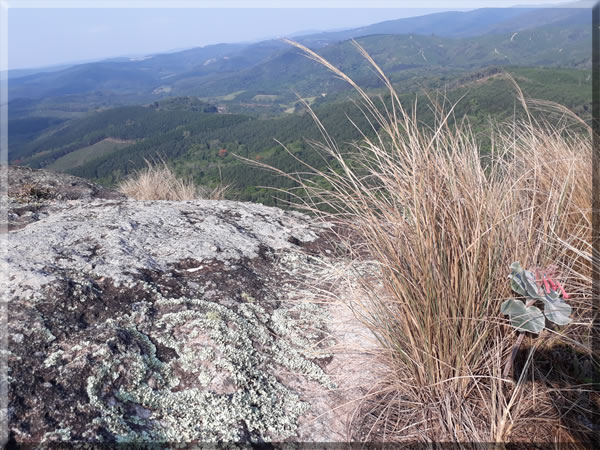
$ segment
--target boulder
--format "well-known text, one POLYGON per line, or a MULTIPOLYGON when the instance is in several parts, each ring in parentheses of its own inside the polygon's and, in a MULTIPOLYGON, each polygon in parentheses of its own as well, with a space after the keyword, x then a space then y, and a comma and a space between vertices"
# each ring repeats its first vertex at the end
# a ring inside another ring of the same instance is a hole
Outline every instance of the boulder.
POLYGON ((7 203, 2 205, 7 210, 6 223, 0 223, 0 229, 4 228, 13 229, 19 228, 48 215, 54 205, 60 206, 62 201, 68 200, 113 199, 122 199, 126 198, 123 194, 100 186, 80 178, 65 174, 33 169, 26 167, 14 166, 0 167, 0 183, 7 181, 6 196, 1 201, 7 203))
POLYGON ((12 167, 9 171, 8 220, 0 281, 8 323, 4 356, 7 362, 9 441, 18 445, 85 442, 112 444, 123 442, 191 446, 206 442, 262 442, 346 440, 343 420, 333 410, 348 399, 348 393, 338 394, 335 370, 350 370, 346 360, 330 352, 339 336, 332 332, 330 307, 313 301, 324 287, 323 282, 343 266, 330 250, 326 225, 313 223, 307 215, 256 204, 227 201, 137 201, 72 176, 12 167))

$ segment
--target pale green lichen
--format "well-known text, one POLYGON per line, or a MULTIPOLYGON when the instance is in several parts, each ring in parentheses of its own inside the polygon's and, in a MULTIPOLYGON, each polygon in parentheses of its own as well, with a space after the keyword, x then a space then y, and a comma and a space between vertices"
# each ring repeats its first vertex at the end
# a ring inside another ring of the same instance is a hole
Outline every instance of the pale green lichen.
POLYGON ((37 334, 40 338, 48 343, 51 343, 52 341, 56 340, 56 337, 52 334, 50 330, 42 326, 33 329, 33 333, 37 334))
POLYGON ((46 432, 43 436, 41 440, 40 444, 46 444, 52 442, 67 442, 71 440, 71 430, 68 426, 64 428, 60 428, 55 430, 51 432, 46 432))
POLYGON ((157 359, 155 346, 146 333, 141 332, 129 317, 120 318, 119 324, 113 320, 109 325, 121 327, 135 344, 130 343, 126 350, 116 355, 107 355, 108 349, 98 349, 92 354, 104 360, 96 373, 87 379, 87 391, 91 404, 101 414, 94 422, 105 427, 121 442, 157 441, 182 442, 236 441, 240 439, 240 426, 243 422, 249 431, 266 439, 281 440, 296 434, 297 418, 308 410, 309 405, 276 378, 277 366, 328 386, 334 386, 322 369, 308 358, 310 352, 307 348, 315 345, 314 339, 324 327, 324 316, 312 306, 297 306, 278 309, 271 314, 254 302, 239 304, 236 310, 208 301, 188 298, 166 299, 159 296, 154 306, 163 311, 155 321, 151 334, 154 341, 175 350, 178 356, 166 363, 157 359), (150 412, 147 418, 127 415, 133 406, 150 412), (117 382, 119 389, 110 388, 117 382))
POLYGON ((241 298, 246 301, 249 302, 253 303, 256 302, 256 299, 245 292, 242 292, 241 294, 241 298))
POLYGON ((221 318, 220 314, 218 312, 214 311, 208 311, 206 314, 206 318, 209 320, 215 321, 219 321, 221 318))
POLYGON ((44 362, 44 367, 49 368, 56 365, 58 363, 62 360, 62 356, 64 355, 64 351, 62 350, 57 350, 57 351, 48 355, 44 362))

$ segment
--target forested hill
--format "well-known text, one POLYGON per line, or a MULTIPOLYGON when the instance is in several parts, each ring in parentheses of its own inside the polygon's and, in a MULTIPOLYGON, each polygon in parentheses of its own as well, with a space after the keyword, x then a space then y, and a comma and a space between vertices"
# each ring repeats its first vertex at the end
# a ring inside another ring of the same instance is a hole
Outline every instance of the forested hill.
MULTIPOLYGON (((8 85, 12 117, 58 115, 69 117, 98 108, 120 105, 149 103, 166 97, 193 95, 235 111, 280 113, 294 106, 294 90, 309 98, 323 93, 332 94, 346 86, 334 83, 323 68, 309 62, 294 49, 277 39, 251 44, 219 44, 168 54, 151 55, 145 58, 105 61, 79 65, 62 70, 13 78, 8 85)), ((368 83, 375 82, 359 60, 349 41, 353 37, 370 52, 390 76, 403 80, 441 69, 467 70, 492 64, 564 67, 591 67, 591 43, 590 10, 573 8, 545 9, 512 8, 484 9, 466 12, 448 12, 390 21, 345 31, 297 37, 298 41, 316 49, 341 67, 350 75, 368 83)))
POLYGON ((378 34, 406 34, 429 35, 433 34, 443 37, 469 37, 508 32, 518 32, 541 26, 550 25, 568 26, 573 25, 589 25, 591 21, 591 14, 589 9, 581 8, 549 8, 520 7, 516 8, 483 8, 470 11, 453 11, 436 13, 420 16, 386 21, 363 27, 340 31, 319 33, 298 38, 304 44, 316 44, 324 42, 341 41, 363 36, 378 34))
MULTIPOLYGON (((303 104, 307 103, 314 109, 330 135, 342 145, 361 139, 361 134, 347 119, 368 133, 370 125, 351 101, 353 90, 323 67, 283 41, 271 40, 248 44, 221 44, 134 59, 104 61, 11 79, 9 83, 9 162, 67 172, 111 185, 145 165, 145 160, 160 156, 174 166, 178 174, 193 177, 197 183, 206 185, 229 184, 233 198, 273 204, 278 199, 260 186, 284 187, 288 181, 242 163, 234 154, 276 166, 288 172, 302 168, 280 145, 309 163, 323 168, 326 160, 311 149, 308 141, 322 138, 310 117, 304 113, 303 104)), ((488 130, 489 121, 511 117, 516 106, 512 85, 501 77, 504 72, 513 76, 528 97, 557 101, 589 119, 591 102, 591 9, 486 8, 468 12, 447 12, 385 22, 339 32, 298 36, 296 40, 309 46, 340 69, 373 96, 385 94, 377 75, 356 49, 351 38, 363 47, 391 80, 408 108, 419 94, 419 119, 425 124, 433 124, 431 108, 422 92, 446 96, 446 104, 462 99, 454 111, 457 117, 467 116, 477 133, 488 130)), ((487 150, 484 137, 482 151, 487 150)))
MULTIPOLYGON (((512 66, 516 65, 531 66, 591 68, 591 30, 580 26, 564 27, 548 26, 522 32, 457 39, 416 35, 375 35, 355 39, 359 44, 364 47, 391 80, 399 82, 415 77, 442 70, 466 70, 493 65, 512 66)), ((275 103, 287 103, 294 98, 290 88, 308 97, 332 93, 347 86, 342 82, 337 82, 325 68, 301 55, 298 50, 292 49, 260 65, 222 79, 197 84, 192 88, 194 96, 225 95, 243 86, 247 92, 268 94, 276 98, 275 103)), ((349 40, 322 48, 318 53, 363 86, 371 87, 379 85, 379 80, 349 40)))
MULTIPOLYGON (((288 150, 310 163, 322 167, 325 161, 306 141, 322 139, 312 119, 306 114, 285 115, 277 118, 258 119, 247 115, 217 113, 212 106, 192 98, 174 98, 146 106, 121 107, 97 113, 85 118, 64 123, 11 153, 11 159, 35 167, 48 167, 92 179, 110 185, 144 165, 144 160, 160 156, 170 161, 180 175, 191 176, 198 184, 211 185, 221 182, 234 186, 231 195, 235 198, 273 204, 277 202, 273 192, 259 186, 283 187, 289 185, 287 181, 263 171, 251 168, 234 157, 235 154, 270 164, 289 172, 302 169, 276 140, 287 146, 288 150)), ((455 109, 457 117, 468 116, 476 131, 486 131, 490 119, 501 120, 513 115, 516 99, 509 83, 501 77, 503 70, 491 69, 453 78, 452 89, 445 91, 449 101, 455 101, 464 96, 455 109)), ((569 69, 513 68, 506 71, 514 77, 528 96, 557 101, 575 110, 583 117, 589 117, 591 81, 588 71, 569 69)), ((342 145, 360 139, 362 135, 349 123, 349 118, 363 130, 369 130, 369 125, 353 102, 323 104, 315 107, 315 111, 332 137, 342 145)), ((419 118, 426 123, 433 123, 429 105, 422 94, 419 103, 419 118)), ((408 91, 401 98, 408 107, 417 95, 408 91)))

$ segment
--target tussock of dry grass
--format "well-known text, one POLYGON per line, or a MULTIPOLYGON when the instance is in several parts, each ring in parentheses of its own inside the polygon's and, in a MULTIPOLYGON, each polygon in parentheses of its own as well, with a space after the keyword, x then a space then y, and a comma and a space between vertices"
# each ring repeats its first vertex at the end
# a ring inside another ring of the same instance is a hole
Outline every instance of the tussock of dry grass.
MULTIPOLYGON (((345 231, 338 236, 358 259, 366 257, 375 260, 381 269, 377 283, 363 279, 364 297, 351 306, 377 337, 389 372, 365 397, 358 419, 364 440, 500 442, 510 440, 549 441, 592 438, 592 410, 599 407, 589 379, 597 374, 597 355, 591 351, 592 331, 592 164, 591 131, 573 115, 553 105, 565 118, 551 123, 526 112, 524 120, 493 126, 493 152, 482 159, 478 141, 465 122, 450 126, 451 112, 439 111, 434 128, 421 127, 414 111, 405 111, 387 78, 363 49, 356 45, 389 89, 392 103, 385 113, 351 79, 303 45, 288 41, 349 83, 361 94, 363 111, 379 128, 374 137, 345 150, 338 147, 313 113, 324 139, 316 147, 335 161, 326 171, 307 166, 303 174, 289 174, 258 164, 296 180, 309 197, 301 206, 345 231), (549 327, 539 337, 527 336, 510 380, 501 376, 517 334, 499 312, 503 300, 514 296, 507 279, 511 262, 520 261, 524 267, 557 265, 561 280, 572 297, 574 322, 566 327, 549 327), (563 360, 566 351, 573 367, 555 362, 563 360)), ((515 85, 517 94, 527 110, 527 103, 515 85)))
POLYGON ((119 184, 118 190, 129 197, 139 200, 168 200, 177 201, 192 200, 201 198, 217 200, 223 199, 228 187, 220 186, 212 190, 204 187, 197 187, 192 180, 179 179, 164 160, 157 161, 152 162, 145 160, 147 167, 136 172, 130 177, 119 184))

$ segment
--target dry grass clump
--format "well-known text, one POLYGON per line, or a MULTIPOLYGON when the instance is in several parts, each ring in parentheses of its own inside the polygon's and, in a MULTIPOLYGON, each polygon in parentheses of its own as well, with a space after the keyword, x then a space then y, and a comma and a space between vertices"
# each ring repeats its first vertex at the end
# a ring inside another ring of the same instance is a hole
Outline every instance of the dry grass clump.
POLYGON ((593 410, 599 407, 591 382, 597 376, 598 360, 590 348, 593 336, 592 281, 592 146, 590 128, 563 110, 564 119, 551 122, 536 118, 526 108, 525 120, 494 126, 492 152, 483 159, 477 140, 465 122, 448 123, 453 114, 438 111, 436 126, 428 128, 418 122, 415 111, 405 111, 388 79, 363 49, 355 44, 388 87, 392 106, 378 106, 350 78, 308 48, 288 40, 350 84, 361 94, 361 108, 377 130, 374 135, 344 151, 332 140, 313 113, 325 141, 317 147, 334 161, 326 171, 307 166, 303 174, 288 174, 272 169, 297 181, 310 198, 301 205, 344 231, 339 236, 357 259, 368 257, 380 266, 378 281, 363 280, 364 297, 351 306, 377 337, 389 372, 366 396, 358 416, 361 434, 353 437, 366 440, 496 442, 512 440, 543 441, 591 440, 594 432, 593 410), (571 295, 574 321, 566 327, 549 326, 539 336, 527 335, 515 363, 512 377, 501 376, 517 334, 500 313, 500 304, 514 295, 507 279, 512 261, 520 261, 524 268, 557 266, 560 280, 571 295))
POLYGON ((219 184, 219 185, 212 189, 205 186, 197 186, 199 198, 215 200, 221 200, 225 199, 226 194, 230 191, 230 185, 219 184))
POLYGON ((129 197, 139 200, 168 200, 177 201, 192 200, 201 198, 217 200, 223 199, 228 187, 221 185, 212 190, 205 187, 196 186, 193 181, 179 178, 176 175, 164 160, 154 161, 149 161, 145 159, 146 167, 137 171, 130 177, 121 182, 118 186, 118 190, 129 197))

